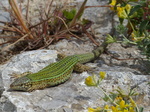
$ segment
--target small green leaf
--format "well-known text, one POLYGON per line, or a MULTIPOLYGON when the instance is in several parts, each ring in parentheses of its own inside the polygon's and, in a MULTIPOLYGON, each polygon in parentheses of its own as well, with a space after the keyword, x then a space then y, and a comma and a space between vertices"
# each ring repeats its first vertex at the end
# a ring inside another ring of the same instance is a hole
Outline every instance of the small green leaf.
POLYGON ((76 9, 72 9, 71 11, 64 10, 63 13, 63 14, 67 19, 72 20, 76 14, 76 9))
POLYGON ((143 112, 144 108, 142 107, 140 107, 139 110, 139 112, 143 112))
POLYGON ((114 93, 114 94, 109 95, 110 98, 114 101, 118 95, 114 93))
POLYGON ((123 24, 124 19, 123 18, 119 18, 120 24, 123 24))
POLYGON ((132 8, 129 14, 130 17, 132 15, 140 9, 141 9, 141 5, 136 5, 136 6, 132 8))
POLYGON ((106 103, 109 99, 110 98, 105 95, 105 97, 103 99, 106 103))
POLYGON ((86 19, 83 18, 82 23, 83 25, 87 24, 91 22, 90 20, 86 19))
POLYGON ((141 34, 142 34, 144 30, 146 30, 147 25, 148 26, 149 21, 147 20, 143 20, 145 21, 142 21, 139 27, 139 30, 141 34))
POLYGON ((116 42, 116 39, 110 35, 108 34, 107 33, 106 42, 108 44, 116 42))

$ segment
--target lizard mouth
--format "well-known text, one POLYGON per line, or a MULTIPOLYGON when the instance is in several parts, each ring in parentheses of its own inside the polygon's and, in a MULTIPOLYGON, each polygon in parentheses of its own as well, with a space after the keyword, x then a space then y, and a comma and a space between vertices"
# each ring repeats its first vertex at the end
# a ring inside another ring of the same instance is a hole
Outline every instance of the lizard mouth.
POLYGON ((20 85, 14 85, 13 82, 10 86, 9 91, 23 91, 21 92, 26 91, 26 88, 24 88, 20 85))
POLYGON ((10 85, 10 90, 19 90, 19 86, 18 86, 13 83, 10 85))
POLYGON ((15 91, 13 90, 18 91, 26 91, 26 89, 23 83, 19 84, 18 83, 17 81, 19 80, 17 80, 13 82, 10 86, 10 90, 11 90, 15 91))

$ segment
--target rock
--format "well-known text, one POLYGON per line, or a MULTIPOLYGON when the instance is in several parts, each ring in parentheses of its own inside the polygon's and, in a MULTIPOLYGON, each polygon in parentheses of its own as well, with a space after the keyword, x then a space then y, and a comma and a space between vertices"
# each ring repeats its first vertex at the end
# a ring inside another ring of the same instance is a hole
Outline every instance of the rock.
POLYGON ((77 54, 79 54, 89 52, 93 50, 93 43, 89 43, 91 42, 89 41, 86 42, 82 41, 79 42, 79 40, 75 38, 74 38, 68 42, 68 40, 64 39, 60 41, 55 45, 51 45, 50 44, 49 49, 54 50, 56 50, 60 53, 68 55, 72 55, 76 53, 77 54))
POLYGON ((1 71, 3 70, 5 65, 1 66, 0 64, 0 98, 4 90, 4 87, 2 77, 1 71))
POLYGON ((61 107, 61 108, 56 111, 59 112, 73 112, 72 109, 71 109, 67 107, 61 107))
POLYGON ((16 110, 16 106, 9 101, 6 97, 2 96, 0 99, 0 112, 18 112, 16 110))
MULTIPOLYGON (((105 34, 107 34, 111 32, 112 30, 112 21, 113 15, 111 10, 107 7, 91 7, 93 8, 89 8, 85 9, 83 16, 83 18, 89 19, 90 20, 94 22, 94 26, 93 24, 92 26, 94 30, 96 35, 102 34, 101 35, 101 36, 105 34)), ((86 6, 104 6, 108 5, 108 1, 104 0, 88 0, 86 6)))
MULTIPOLYGON (((63 84, 54 87, 46 88, 42 90, 37 90, 29 93, 29 92, 8 91, 10 83, 12 82, 10 79, 10 74, 15 72, 16 73, 21 73, 27 71, 35 72, 47 65, 47 64, 55 61, 56 57, 56 51, 46 50, 39 50, 35 51, 31 51, 23 53, 12 58, 10 62, 9 62, 4 65, 5 67, 1 72, 5 90, 2 95, 1 100, 5 97, 11 106, 10 110, 14 109, 18 112, 73 112, 87 112, 87 107, 93 107, 102 106, 106 103, 101 99, 105 95, 98 88, 92 87, 87 87, 84 83, 85 78, 89 76, 90 75, 88 72, 84 72, 80 74, 78 73, 72 73, 72 78, 63 84)), ((113 90, 118 87, 118 86, 122 88, 126 91, 132 86, 138 85, 137 89, 141 97, 135 97, 140 106, 144 106, 146 110, 146 111, 143 112, 147 112, 150 110, 149 105, 150 107, 149 98, 149 86, 147 82, 150 78, 148 75, 136 75, 128 70, 120 71, 121 67, 110 67, 103 64, 101 67, 97 67, 93 72, 98 75, 100 70, 101 71, 106 71, 107 73, 107 77, 100 86, 104 88, 107 92, 109 92, 113 90)), ((2 102, 1 105, 2 107, 2 102)))
POLYGON ((147 60, 145 56, 141 54, 141 51, 136 47, 138 46, 132 46, 125 48, 119 43, 113 43, 108 46, 108 54, 104 54, 101 56, 103 61, 106 62, 104 63, 110 66, 114 66, 118 67, 117 66, 121 68, 128 69, 128 71, 130 67, 131 72, 134 72, 134 74, 138 74, 138 75, 142 74, 146 75, 150 74, 150 62, 148 61, 147 60))
POLYGON ((0 76, 0 98, 4 90, 3 81, 1 75, 0 76))

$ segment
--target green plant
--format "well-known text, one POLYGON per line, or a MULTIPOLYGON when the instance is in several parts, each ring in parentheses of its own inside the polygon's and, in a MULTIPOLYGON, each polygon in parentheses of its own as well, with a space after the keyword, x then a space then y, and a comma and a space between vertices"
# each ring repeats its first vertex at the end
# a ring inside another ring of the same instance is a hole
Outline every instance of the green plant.
POLYGON ((149 60, 150 58, 150 1, 148 0, 115 0, 111 0, 110 6, 111 4, 111 10, 112 10, 117 13, 120 23, 116 28, 116 30, 123 38, 123 40, 121 41, 116 41, 118 42, 122 42, 128 44, 133 44, 138 46, 142 52, 142 54, 146 55, 149 60), (126 19, 128 22, 126 26, 125 27, 123 23, 126 19))
POLYGON ((134 96, 138 95, 133 89, 129 89, 128 93, 118 87, 119 88, 114 91, 115 92, 110 92, 110 94, 106 93, 103 88, 102 88, 99 86, 104 78, 105 78, 106 74, 105 72, 100 72, 99 76, 101 77, 98 77, 95 75, 90 76, 85 79, 85 84, 88 86, 93 86, 98 88, 103 92, 105 96, 102 99, 110 104, 108 105, 104 105, 104 107, 91 108, 91 107, 88 108, 88 112, 143 112, 143 108, 138 108, 135 102, 132 98, 132 96, 134 96))

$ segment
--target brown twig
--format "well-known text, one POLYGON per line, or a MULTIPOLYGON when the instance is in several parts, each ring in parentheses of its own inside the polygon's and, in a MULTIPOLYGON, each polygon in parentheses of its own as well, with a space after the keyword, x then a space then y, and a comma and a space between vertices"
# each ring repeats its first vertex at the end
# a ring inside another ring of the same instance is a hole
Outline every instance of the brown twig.
POLYGON ((0 51, 4 52, 3 51, 9 50, 8 49, 16 44, 21 41, 25 39, 24 38, 28 36, 30 34, 27 34, 25 35, 12 44, 9 45, 1 49, 3 50, 0 51))
POLYGON ((14 42, 14 40, 11 40, 6 42, 0 43, 0 45, 4 45, 5 44, 14 42))
POLYGON ((27 17, 25 17, 28 22, 29 20, 28 16, 29 17, 28 15, 29 13, 29 8, 30 2, 29 4, 30 0, 28 0, 27 3, 26 16, 27 17))
POLYGON ((107 5, 101 5, 97 6, 85 6, 85 8, 89 8, 102 7, 113 7, 115 6, 107 5))
POLYGON ((69 26, 70 27, 72 27, 76 22, 78 18, 82 15, 85 8, 84 8, 87 1, 88 0, 84 0, 84 3, 83 1, 82 5, 77 13, 71 22, 69 26))
POLYGON ((17 18, 17 19, 25 32, 27 33, 25 34, 29 34, 29 38, 32 39, 33 39, 33 37, 30 32, 24 21, 23 17, 20 11, 16 2, 16 0, 9 0, 9 3, 12 8, 12 9, 14 12, 17 18))
POLYGON ((0 35, 0 38, 20 38, 20 36, 7 35, 0 35))
POLYGON ((58 16, 55 16, 58 18, 62 21, 66 28, 68 32, 69 33, 75 37, 81 40, 84 40, 82 39, 76 35, 71 32, 70 31, 67 25, 63 19, 58 16))
POLYGON ((99 46, 99 45, 92 36, 91 34, 86 31, 85 32, 85 33, 92 41, 95 45, 99 46))
POLYGON ((17 31, 11 27, 5 26, 1 26, 0 24, 0 29, 11 31, 15 31, 13 32, 17 31))

